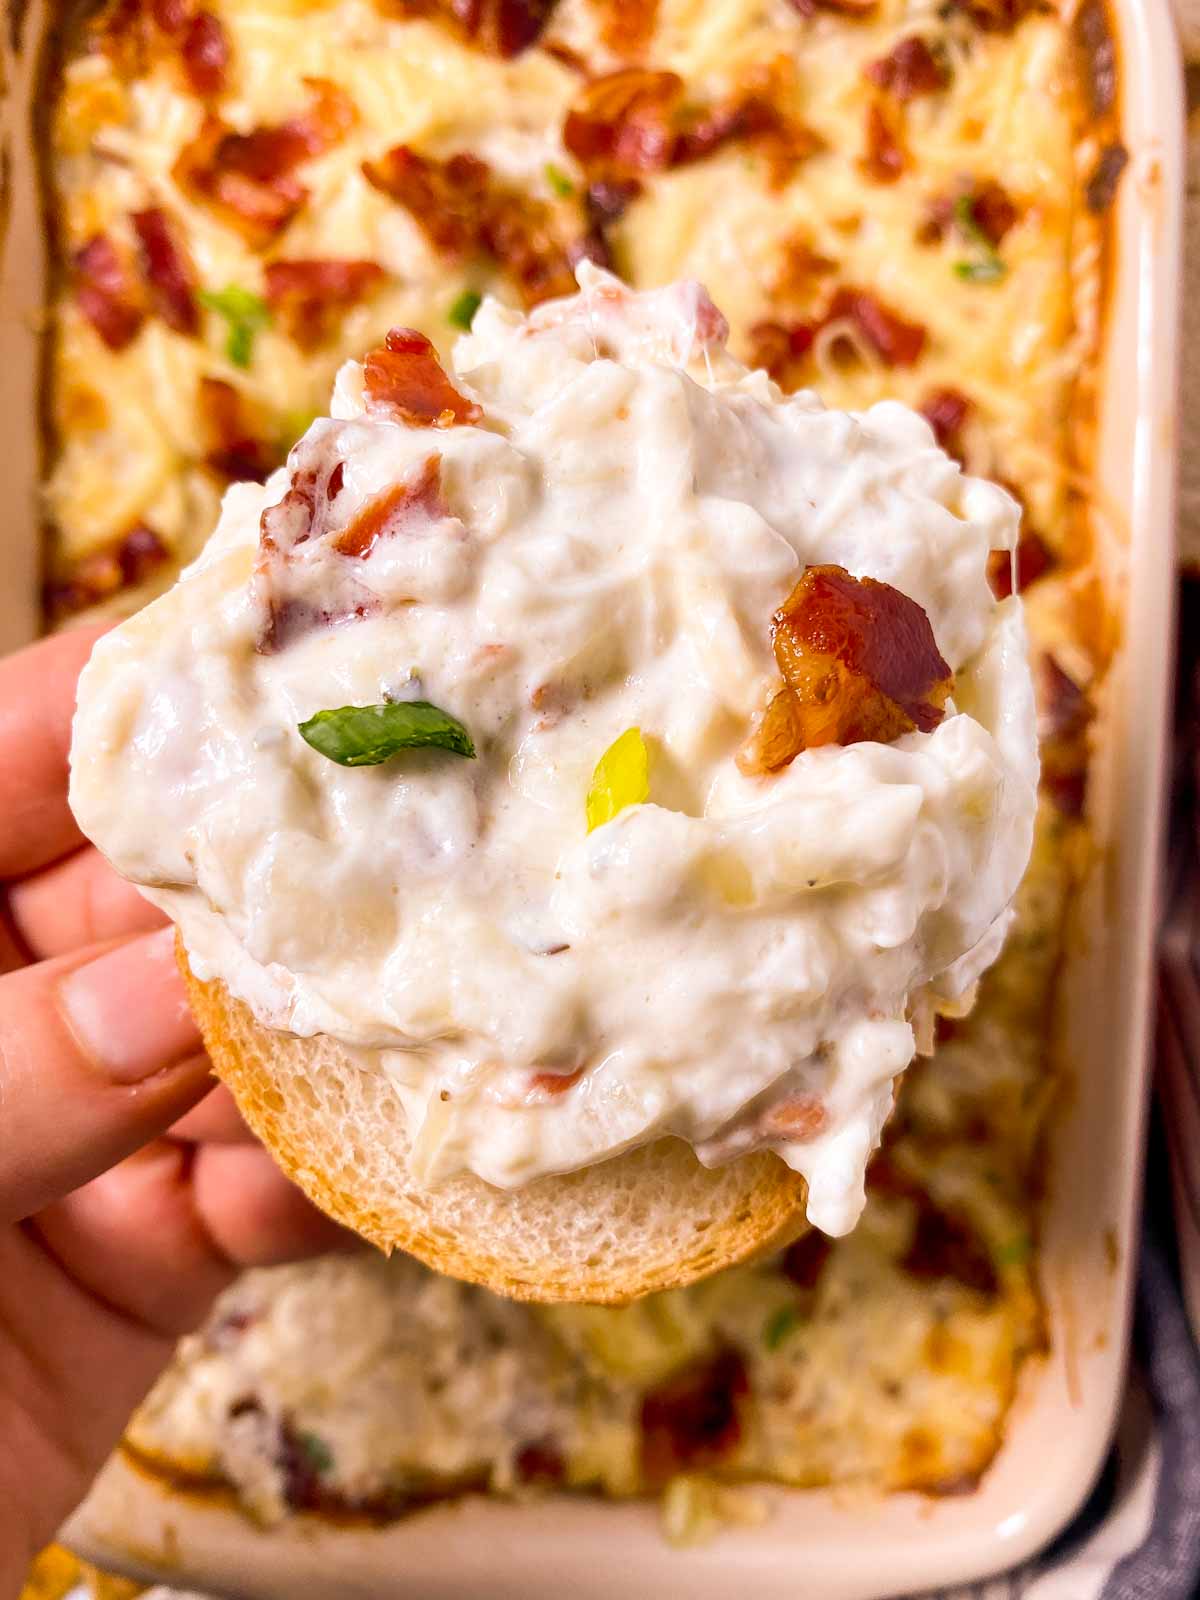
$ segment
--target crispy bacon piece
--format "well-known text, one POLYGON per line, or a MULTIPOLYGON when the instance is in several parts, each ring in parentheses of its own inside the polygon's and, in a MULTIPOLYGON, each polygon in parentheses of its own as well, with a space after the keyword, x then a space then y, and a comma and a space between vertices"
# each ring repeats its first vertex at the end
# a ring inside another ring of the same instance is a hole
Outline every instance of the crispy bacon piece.
POLYGON ((1044 652, 1037 657, 1034 676, 1037 707, 1042 786, 1063 813, 1074 818, 1082 815, 1086 794, 1089 728, 1096 712, 1089 694, 1061 666, 1051 652, 1044 652))
POLYGON ((800 751, 824 745, 872 741, 886 743, 914 730, 929 732, 942 720, 944 705, 953 688, 953 675, 938 650, 926 613, 917 603, 892 586, 870 578, 856 579, 838 565, 810 566, 772 620, 774 653, 783 680, 737 760, 743 773, 761 775, 783 769, 800 751))
POLYGON ((436 250, 457 260, 479 252, 491 256, 508 275, 528 308, 545 299, 572 292, 575 287, 569 251, 555 236, 552 211, 544 203, 495 179, 487 163, 468 153, 458 153, 443 161, 419 154, 406 146, 395 147, 378 160, 362 165, 367 180, 407 209, 436 250))
POLYGON ((536 42, 548 23, 557 0, 392 0, 393 8, 402 15, 432 19, 443 23, 465 40, 485 52, 507 59, 520 54, 536 42))
POLYGON ((291 220, 307 198, 307 191, 294 175, 293 168, 335 146, 354 123, 356 115, 351 101, 339 87, 325 79, 305 78, 311 101, 307 110, 280 124, 262 126, 246 134, 234 133, 216 115, 208 114, 196 138, 180 154, 173 173, 184 190, 205 201, 254 246, 266 246, 291 220))
POLYGON ((925 346, 926 330, 920 325, 907 322, 869 292, 848 286, 837 288, 823 319, 823 326, 845 318, 851 321, 887 366, 910 366, 916 362, 925 346))
POLYGON ((873 182, 884 184, 893 183, 901 176, 907 164, 907 160, 898 129, 879 101, 873 101, 866 109, 866 141, 864 151, 858 162, 861 171, 873 182))
POLYGON ((984 1296, 991 1297, 998 1292, 999 1284, 993 1260, 984 1241, 966 1219, 941 1209, 923 1195, 918 1204, 917 1218, 911 1242, 900 1264, 903 1270, 920 1281, 950 1279, 984 1296))
MULTIPOLYGON (((413 513, 419 513, 421 521, 440 520, 448 514, 441 492, 440 474, 441 456, 432 452, 413 475, 379 494, 360 509, 355 516, 332 540, 332 547, 344 556, 360 559, 368 557, 380 539, 395 537, 411 522, 413 513)), ((333 501, 341 486, 340 462, 327 486, 327 499, 333 501)))
POLYGON ((878 0, 789 0, 792 7, 802 16, 810 19, 823 11, 856 20, 865 20, 873 16, 878 8, 878 0))
POLYGON ((199 413, 208 436, 208 447, 203 458, 209 467, 231 481, 264 481, 277 463, 274 452, 258 437, 246 415, 243 397, 235 387, 226 381, 205 376, 199 380, 197 399, 199 413))
POLYGON ((102 233, 96 235, 76 253, 74 260, 75 298, 81 310, 109 349, 118 351, 127 346, 137 334, 145 317, 145 308, 141 288, 131 266, 108 235, 102 233))
POLYGON ((566 1479, 566 1463, 560 1448, 551 1438, 524 1445, 515 1457, 514 1464, 519 1482, 538 1484, 548 1487, 561 1486, 566 1479))
POLYGON ((168 560, 169 552, 159 535, 147 524, 138 522, 112 547, 92 553, 77 563, 66 578, 52 581, 47 585, 45 601, 47 611, 52 620, 60 620, 98 603, 125 589, 140 585, 168 560))
POLYGON ((815 337, 816 325, 802 322, 786 324, 778 321, 765 321, 752 326, 749 331, 750 351, 747 359, 750 366, 763 369, 787 391, 797 386, 815 337))
POLYGON ((564 144, 591 176, 619 181, 633 179, 700 161, 730 141, 757 143, 771 160, 774 181, 783 182, 796 163, 821 148, 821 139, 810 129, 786 117, 771 100, 773 74, 734 93, 729 99, 695 111, 686 108, 684 82, 676 73, 628 67, 588 83, 568 113, 564 126, 564 144))
POLYGON ((368 353, 363 363, 368 410, 412 426, 450 427, 477 423, 483 414, 481 408, 454 389, 438 361, 432 342, 416 330, 395 327, 387 334, 384 345, 368 353))
POLYGON ((925 397, 918 409, 921 415, 929 422, 938 445, 962 465, 963 459, 962 429, 971 411, 971 401, 957 390, 947 388, 933 391, 925 397))
POLYGON ((465 257, 478 247, 481 227, 489 202, 490 169, 487 163, 464 151, 442 161, 421 155, 404 144, 394 147, 377 160, 364 162, 362 171, 372 185, 406 207, 436 250, 451 257, 465 257))
POLYGON ((1039 0, 947 0, 947 12, 957 11, 967 18, 982 32, 999 33, 1011 33, 1025 17, 1035 11, 1046 9, 1039 0))
POLYGON ((826 1127, 827 1115, 824 1103, 812 1095, 796 1095, 782 1101, 767 1111, 762 1124, 762 1131, 766 1136, 800 1142, 816 1137, 826 1127))
POLYGON ((770 282, 773 299, 791 302, 807 300, 822 279, 835 270, 837 264, 834 260, 819 253, 807 238, 800 234, 793 234, 782 243, 770 282))
POLYGON ((970 204, 970 217, 974 227, 993 248, 997 248, 1020 217, 1019 209, 1003 186, 996 180, 986 179, 974 184, 968 183, 956 193, 934 198, 917 233, 918 242, 932 244, 942 241, 958 223, 958 211, 965 198, 970 204))
POLYGON ((642 1469, 650 1484, 660 1484, 679 1471, 709 1469, 731 1456, 742 1436, 741 1408, 749 1392, 747 1372, 740 1353, 727 1347, 710 1359, 686 1368, 643 1396, 641 1409, 642 1469))
POLYGON ((782 1271, 788 1279, 802 1289, 809 1290, 815 1289, 832 1251, 832 1242, 828 1236, 813 1228, 787 1248, 782 1261, 782 1271))
MULTIPOLYGON (((1041 536, 1034 529, 1021 532, 1016 553, 1016 592, 1023 592, 1056 564, 1054 554, 1041 536)), ((988 576, 993 592, 998 599, 1005 599, 1013 593, 1013 561, 1008 551, 999 550, 991 552, 988 563, 988 576)))
POLYGON ((166 214, 158 207, 131 214, 131 222, 140 244, 143 271, 155 310, 172 329, 186 335, 195 335, 199 327, 199 316, 194 294, 194 276, 190 263, 174 239, 166 214))
POLYGON ((116 0, 102 9, 88 29, 92 46, 103 51, 121 76, 130 79, 143 73, 157 60, 177 56, 192 92, 206 99, 224 92, 230 55, 228 36, 218 18, 210 11, 196 9, 192 0, 116 0))
POLYGON ((946 87, 950 80, 950 72, 945 62, 937 57, 922 36, 914 34, 902 38, 888 54, 867 64, 863 72, 870 82, 905 103, 919 96, 936 93, 946 87))
POLYGON ((231 52, 228 37, 220 20, 211 12, 202 10, 193 15, 187 25, 181 46, 181 56, 188 81, 196 94, 203 97, 212 97, 221 94, 225 87, 231 52))
POLYGON ((556 1097, 565 1093, 577 1083, 581 1077, 584 1069, 580 1068, 568 1073, 560 1073, 545 1071, 536 1073, 531 1076, 529 1086, 531 1090, 552 1097, 556 1097))
POLYGON ((640 59, 644 54, 658 22, 659 0, 598 0, 597 8, 600 13, 600 37, 607 49, 622 60, 633 61, 640 59))
POLYGON ((1115 198, 1120 179, 1129 161, 1129 151, 1120 143, 1110 143, 1102 150, 1085 186, 1085 202, 1089 211, 1095 214, 1101 214, 1110 208, 1115 198))
POLYGON ((383 269, 374 262, 365 260, 303 259, 282 259, 267 264, 264 270, 265 297, 277 319, 302 349, 312 350, 326 338, 337 316, 366 297, 385 277, 383 269))

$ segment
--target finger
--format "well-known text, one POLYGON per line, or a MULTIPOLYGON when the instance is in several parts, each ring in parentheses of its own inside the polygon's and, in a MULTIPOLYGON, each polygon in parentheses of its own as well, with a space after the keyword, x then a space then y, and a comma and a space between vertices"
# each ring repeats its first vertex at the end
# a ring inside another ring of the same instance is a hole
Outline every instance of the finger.
POLYGON ((81 845, 82 837, 67 804, 68 754, 77 678, 101 629, 94 626, 58 634, 0 661, 0 816, 5 820, 0 836, 0 879, 30 873, 81 845))
POLYGON ((0 977, 0 1099, 4 1124, 0 1147, 0 1221, 23 1218, 106 1169, 173 1124, 211 1088, 210 1072, 174 961, 172 932, 164 930, 62 957, 0 977))
POLYGON ((236 1266, 213 1241, 197 1212, 192 1187, 193 1148, 161 1138, 41 1212, 31 1224, 38 1236, 81 1290, 143 1326, 174 1337, 192 1330, 202 1321, 214 1299, 236 1274, 236 1266))
POLYGON ((167 918, 120 876, 94 848, 84 848, 10 886, 7 897, 9 918, 15 931, 35 961, 46 959, 92 944, 161 927, 167 918))
POLYGON ((208 1232, 226 1256, 242 1267, 273 1265, 337 1249, 357 1248, 362 1242, 319 1212, 283 1174, 266 1151, 258 1145, 205 1145, 197 1150, 192 1176, 196 1208, 208 1232))
POLYGON ((346 1234, 310 1206, 260 1148, 211 1146, 198 1149, 160 1140, 43 1212, 35 1221, 38 1234, 79 1286, 142 1325, 174 1337, 197 1327, 220 1290, 244 1267, 277 1264, 345 1246, 346 1234))
POLYGON ((255 1137, 242 1118, 228 1088, 221 1083, 169 1130, 172 1138, 185 1142, 200 1144, 249 1144, 255 1142, 255 1137))

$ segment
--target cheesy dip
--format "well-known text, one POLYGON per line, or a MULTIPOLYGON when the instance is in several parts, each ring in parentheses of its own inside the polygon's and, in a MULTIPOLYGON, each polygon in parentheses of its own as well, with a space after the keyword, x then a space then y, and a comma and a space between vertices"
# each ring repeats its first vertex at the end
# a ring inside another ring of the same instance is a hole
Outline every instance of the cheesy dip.
POLYGON ((1017 506, 1001 488, 963 476, 920 417, 890 401, 853 416, 780 391, 724 354, 725 321, 695 283, 636 293, 585 261, 579 293, 521 317, 488 300, 454 353, 455 388, 411 331, 342 370, 332 418, 314 423, 266 487, 231 491, 212 540, 171 591, 100 640, 81 678, 71 757, 71 805, 86 834, 179 925, 193 972, 220 979, 270 1027, 336 1037, 397 1088, 411 1133, 413 1174, 427 1184, 466 1170, 504 1188, 581 1167, 671 1133, 710 1163, 769 1148, 807 1179, 809 1221, 845 1234, 862 1212, 864 1174, 923 1018, 963 1002, 1000 948, 1031 843, 1037 772, 1035 712, 1019 598, 996 601, 987 579, 990 552, 1016 549, 1017 506))
POLYGON ((60 251, 49 377, 48 612, 53 621, 98 607, 126 612, 165 587, 206 538, 227 483, 266 477, 323 405, 337 369, 400 325, 420 329, 445 354, 486 293, 524 310, 567 289, 584 258, 643 288, 698 278, 729 317, 732 355, 849 412, 895 397, 924 414, 945 450, 1013 492, 1025 509, 1017 558, 992 561, 994 592, 1023 590, 1039 704, 1043 790, 1034 857, 1009 943, 968 1020, 939 1023, 935 1056, 912 1067, 857 1230, 809 1259, 736 1270, 724 1310, 722 1280, 628 1312, 513 1310, 401 1264, 341 1263, 337 1294, 391 1376, 373 1401, 356 1387, 355 1330, 343 1365, 297 1355, 322 1296, 320 1277, 252 1274, 181 1356, 132 1432, 138 1450, 232 1484, 263 1515, 311 1505, 397 1509, 465 1481, 509 1488, 528 1479, 632 1493, 698 1468, 817 1482, 954 1489, 972 1481, 994 1452, 1021 1362, 1042 1340, 1035 1253, 1039 1151, 1055 1084, 1045 1045, 1065 905, 1082 850, 1087 730, 1105 652, 1089 549, 1080 436, 1100 308, 1103 212, 1124 162, 1105 130, 1113 83, 1085 78, 1069 17, 1026 0, 665 0, 633 8, 611 0, 443 5, 437 0, 212 3, 124 0, 99 12, 65 53, 54 105, 50 178, 60 251), (547 1349, 570 1394, 611 1396, 617 1470, 591 1466, 585 1428, 553 1385, 553 1418, 534 1440, 506 1406, 450 1402, 429 1428, 410 1427, 432 1351, 445 1332, 495 1343, 522 1370, 547 1349), (670 1416, 672 1437, 705 1436, 703 1447, 650 1447, 670 1416), (695 1426, 711 1391, 732 1425, 695 1426), (420 1346, 411 1364, 389 1342, 402 1323, 420 1346), (440 1306, 426 1338, 415 1304, 440 1306), (326 1442, 297 1458, 299 1432, 326 1442))

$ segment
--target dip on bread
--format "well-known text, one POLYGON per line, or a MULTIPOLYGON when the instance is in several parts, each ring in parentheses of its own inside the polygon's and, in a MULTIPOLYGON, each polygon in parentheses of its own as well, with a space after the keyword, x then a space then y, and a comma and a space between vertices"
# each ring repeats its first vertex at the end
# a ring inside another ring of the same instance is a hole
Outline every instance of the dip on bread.
POLYGON ((511 1188, 674 1133, 710 1164, 769 1147, 809 1181, 808 1218, 831 1234, 852 1228, 897 1076, 929 1041, 935 1012, 961 1008, 1000 947, 1032 841, 1037 765, 1032 688, 1019 600, 993 598, 987 557, 1016 545, 1019 509, 1001 488, 963 475, 918 415, 891 401, 852 416, 781 390, 724 353, 725 321, 697 284, 636 294, 585 263, 578 295, 520 316, 486 300, 445 375, 426 340, 404 329, 339 375, 330 418, 315 421, 268 484, 231 487, 212 541, 170 592, 101 640, 82 679, 72 758, 71 802, 87 835, 178 924, 194 973, 223 981, 270 1028, 334 1036, 395 1085, 413 1136, 412 1165, 428 1183, 462 1170, 511 1188))

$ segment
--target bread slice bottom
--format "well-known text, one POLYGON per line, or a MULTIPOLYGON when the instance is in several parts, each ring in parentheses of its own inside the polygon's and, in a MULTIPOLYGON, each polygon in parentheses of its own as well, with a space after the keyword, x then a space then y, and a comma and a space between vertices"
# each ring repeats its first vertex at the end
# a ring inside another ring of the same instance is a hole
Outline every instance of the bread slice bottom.
POLYGON ((246 1121, 286 1172, 319 1208, 388 1252, 399 1247, 437 1270, 519 1300, 620 1304, 666 1288, 682 1286, 753 1255, 781 1246, 805 1230, 806 1183, 772 1153, 758 1153, 708 1170, 684 1141, 669 1137, 566 1175, 540 1178, 515 1191, 501 1190, 468 1173, 427 1188, 414 1183, 408 1165, 409 1136, 401 1101, 383 1074, 366 1071, 330 1037, 303 1038, 266 1028, 219 982, 201 982, 191 973, 181 942, 176 947, 191 1003, 216 1073, 229 1086, 246 1121))

